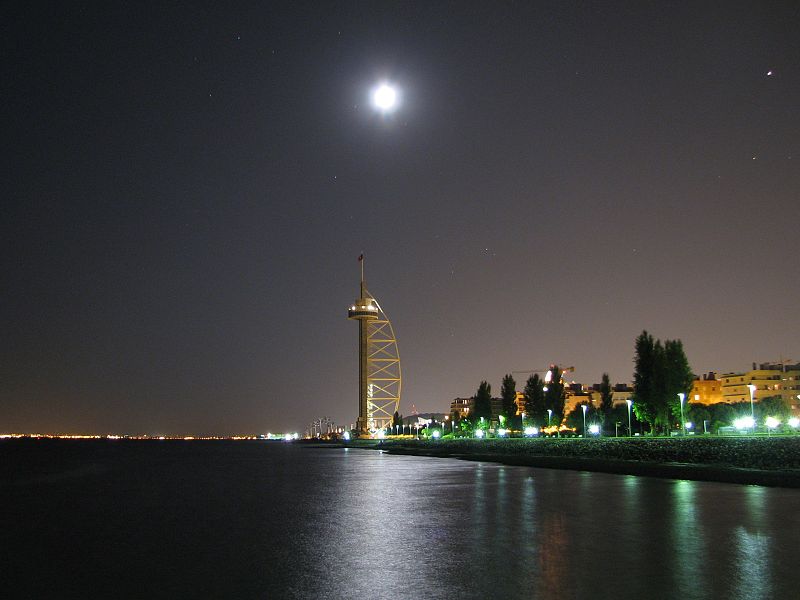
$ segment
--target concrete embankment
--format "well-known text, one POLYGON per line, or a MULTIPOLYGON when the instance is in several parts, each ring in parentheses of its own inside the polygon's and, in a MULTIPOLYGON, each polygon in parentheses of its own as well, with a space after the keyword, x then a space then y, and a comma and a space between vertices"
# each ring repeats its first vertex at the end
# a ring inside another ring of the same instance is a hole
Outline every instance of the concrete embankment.
POLYGON ((752 438, 748 437, 734 438, 700 437, 685 438, 515 439, 493 439, 489 440, 459 439, 430 441, 422 440, 386 440, 374 447, 390 453, 495 462, 510 465, 577 470, 667 478, 800 488, 800 437, 752 438))

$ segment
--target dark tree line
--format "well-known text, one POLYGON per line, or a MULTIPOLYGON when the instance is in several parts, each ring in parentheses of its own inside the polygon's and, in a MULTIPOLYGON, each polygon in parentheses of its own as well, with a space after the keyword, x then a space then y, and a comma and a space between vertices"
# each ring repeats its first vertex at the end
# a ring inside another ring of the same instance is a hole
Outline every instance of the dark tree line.
POLYGON ((516 404, 516 382, 510 373, 503 377, 501 388, 501 415, 503 418, 503 427, 518 427, 518 420, 516 416, 517 409, 516 404))
POLYGON ((691 391, 694 379, 680 340, 666 340, 663 344, 645 331, 637 337, 635 344, 635 358, 633 408, 638 418, 649 424, 653 433, 668 433, 674 418, 680 417, 680 407, 679 392, 688 395, 691 391))
POLYGON ((485 381, 481 381, 479 387, 475 396, 475 400, 472 414, 470 416, 473 424, 479 423, 482 417, 487 425, 491 419, 491 385, 485 381))

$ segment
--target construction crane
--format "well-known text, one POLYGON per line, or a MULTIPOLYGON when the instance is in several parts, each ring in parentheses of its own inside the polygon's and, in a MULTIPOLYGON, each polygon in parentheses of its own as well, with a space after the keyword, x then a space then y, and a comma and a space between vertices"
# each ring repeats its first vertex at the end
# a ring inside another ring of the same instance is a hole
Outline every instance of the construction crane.
MULTIPOLYGON (((553 371, 557 366, 556 364, 551 364, 548 369, 534 370, 522 370, 512 371, 512 374, 517 373, 525 373, 529 374, 536 373, 546 373, 544 380, 544 383, 550 383, 552 379, 552 375, 553 371)), ((575 372, 575 366, 565 367, 566 368, 561 369, 562 374, 569 372, 575 372)))

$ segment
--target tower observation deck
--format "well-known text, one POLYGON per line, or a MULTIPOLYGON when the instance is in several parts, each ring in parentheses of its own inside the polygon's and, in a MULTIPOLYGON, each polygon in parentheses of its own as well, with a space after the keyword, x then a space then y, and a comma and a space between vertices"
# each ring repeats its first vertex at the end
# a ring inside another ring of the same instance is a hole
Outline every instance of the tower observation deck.
POLYGON ((366 433, 391 426, 393 415, 399 408, 402 383, 400 359, 395 336, 391 323, 378 302, 368 291, 364 279, 364 262, 362 254, 359 258, 361 269, 360 293, 354 304, 348 309, 348 318, 359 322, 359 410, 356 428, 359 432, 366 433))

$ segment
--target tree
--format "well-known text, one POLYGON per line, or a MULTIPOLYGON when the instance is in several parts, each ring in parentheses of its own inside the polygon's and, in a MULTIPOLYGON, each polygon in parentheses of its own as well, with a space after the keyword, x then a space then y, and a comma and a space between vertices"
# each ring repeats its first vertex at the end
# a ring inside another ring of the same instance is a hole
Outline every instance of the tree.
POLYGON ((755 411, 756 419, 762 426, 767 417, 772 417, 776 418, 784 424, 790 416, 790 409, 780 396, 765 397, 755 404, 755 411))
POLYGON ((600 388, 600 392, 601 398, 599 415, 602 422, 606 428, 606 423, 611 424, 611 415, 613 408, 613 393, 608 373, 603 373, 600 388))
POLYGON ((637 338, 635 344, 634 399, 634 410, 638 418, 650 424, 653 433, 669 431, 672 422, 671 415, 680 415, 680 402, 677 394, 681 392, 688 395, 691 390, 694 377, 689 366, 680 340, 668 340, 662 345, 661 340, 656 340, 644 330, 637 338))
POLYGON ((402 417, 399 413, 398 411, 395 411, 393 416, 392 423, 392 428, 397 427, 401 427, 402 425, 402 417))
POLYGON ((487 426, 491 419, 491 385, 482 380, 475 396, 474 409, 472 416, 473 422, 478 423, 482 417, 487 426))
MULTIPOLYGON (((609 430, 614 429, 614 435, 628 436, 628 409, 626 404, 619 404, 613 408, 611 414, 611 421, 609 425, 609 430)), ((637 419, 635 411, 631 411, 631 434, 641 428, 641 422, 637 419)))
POLYGON ((634 362, 635 366, 633 378, 634 389, 633 398, 634 412, 638 418, 652 424, 656 418, 657 410, 655 373, 656 369, 656 360, 655 339, 644 330, 635 340, 635 353, 634 362))
POLYGON ((665 399, 675 419, 680 420, 681 410, 678 394, 683 393, 688 402, 693 385, 694 377, 680 340, 665 340, 664 347, 663 365, 664 371, 664 387, 665 399))
POLYGON ((567 426, 576 430, 578 434, 586 437, 587 433, 583 429, 584 421, 583 410, 583 406, 587 407, 585 420, 587 428, 594 424, 598 424, 599 420, 599 412, 589 400, 579 403, 570 411, 566 417, 566 422, 567 426))
POLYGON ((507 374, 503 378, 501 386, 501 413, 505 418, 505 423, 507 427, 511 427, 512 423, 516 416, 516 383, 511 374, 507 374))
POLYGON ((686 421, 693 423, 693 428, 699 435, 705 432, 704 422, 708 422, 710 425, 712 414, 708 406, 698 403, 686 403, 685 412, 684 416, 686 421))
MULTIPOLYGON (((710 405, 707 407, 711 415, 710 431, 713 433, 718 433, 719 428, 725 426, 731 426, 734 420, 737 416, 737 411, 733 404, 724 402, 721 402, 710 405)), ((748 415, 749 413, 749 405, 748 407, 748 415)))
POLYGON ((565 398, 564 387, 562 379, 562 373, 558 366, 553 365, 551 368, 551 381, 547 384, 545 394, 545 408, 552 411, 552 423, 557 427, 560 425, 564 417, 564 408, 565 398))
POLYGON ((546 424, 547 420, 546 408, 544 398, 543 383, 538 374, 534 373, 527 381, 524 389, 525 403, 525 412, 529 423, 540 428, 546 424))

